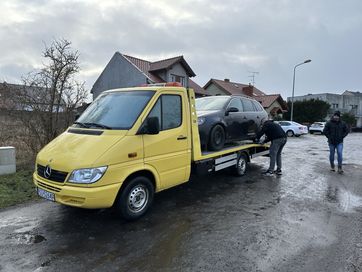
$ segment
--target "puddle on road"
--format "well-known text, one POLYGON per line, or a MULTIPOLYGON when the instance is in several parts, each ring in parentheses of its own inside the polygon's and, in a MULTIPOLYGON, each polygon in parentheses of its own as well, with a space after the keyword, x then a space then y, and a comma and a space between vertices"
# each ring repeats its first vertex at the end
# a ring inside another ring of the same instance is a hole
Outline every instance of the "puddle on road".
POLYGON ((16 217, 8 219, 2 219, 2 221, 0 223, 0 229, 2 228, 9 227, 13 227, 17 228, 13 231, 16 233, 21 233, 28 232, 32 230, 37 227, 39 223, 36 219, 25 217, 19 216, 21 217, 16 217))
POLYGON ((142 256, 142 258, 135 260, 125 267, 125 271, 129 270, 140 271, 162 271, 167 270, 171 267, 173 262, 177 261, 177 258, 182 250, 182 244, 184 240, 187 236, 187 232, 191 229, 191 221, 185 221, 175 222, 174 226, 167 226, 168 232, 152 246, 151 250, 142 256), (150 260, 152 260, 152 264, 150 264, 150 260))
POLYGON ((362 207, 362 197, 354 194, 342 188, 338 187, 329 186, 326 192, 325 199, 330 203, 336 203, 342 211, 347 212, 355 212, 358 208, 362 207))
POLYGON ((19 245, 27 245, 40 243, 44 241, 46 241, 46 239, 44 236, 36 234, 24 233, 18 233, 14 235, 12 235, 8 238, 12 244, 19 245))

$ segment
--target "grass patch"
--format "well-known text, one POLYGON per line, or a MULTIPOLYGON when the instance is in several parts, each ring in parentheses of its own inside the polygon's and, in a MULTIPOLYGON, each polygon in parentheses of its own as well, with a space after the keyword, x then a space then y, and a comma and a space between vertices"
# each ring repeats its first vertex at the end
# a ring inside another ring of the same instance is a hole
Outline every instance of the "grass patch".
POLYGON ((32 181, 32 176, 33 170, 18 170, 16 173, 7 175, 0 175, 0 208, 11 206, 17 204, 22 203, 29 200, 34 199, 38 196, 35 191, 35 187, 32 181))

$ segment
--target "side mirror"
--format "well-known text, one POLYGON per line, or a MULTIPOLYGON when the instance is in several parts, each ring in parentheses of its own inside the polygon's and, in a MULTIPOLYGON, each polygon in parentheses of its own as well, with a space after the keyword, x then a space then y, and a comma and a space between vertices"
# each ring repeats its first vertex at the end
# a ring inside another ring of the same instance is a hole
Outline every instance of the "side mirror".
POLYGON ((159 133, 160 129, 159 122, 159 118, 157 117, 148 117, 144 122, 143 124, 137 133, 137 135, 144 134, 154 135, 159 133))
POLYGON ((238 108, 234 107, 231 107, 227 109, 225 113, 226 116, 229 115, 230 112, 239 112, 238 108))

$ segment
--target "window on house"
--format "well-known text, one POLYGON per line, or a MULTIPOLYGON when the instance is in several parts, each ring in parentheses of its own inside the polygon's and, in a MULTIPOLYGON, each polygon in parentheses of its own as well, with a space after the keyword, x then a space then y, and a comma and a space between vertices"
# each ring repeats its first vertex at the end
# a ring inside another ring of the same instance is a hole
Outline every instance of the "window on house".
POLYGON ((177 95, 161 95, 151 111, 148 117, 158 117, 159 120, 160 130, 166 130, 178 127, 181 125, 182 121, 181 96, 177 95))
POLYGON ((181 83, 182 86, 185 86, 185 77, 177 75, 171 74, 171 82, 177 82, 181 83))
POLYGON ((350 105, 352 110, 355 109, 357 110, 358 109, 358 105, 350 105))
POLYGON ((339 105, 336 103, 332 103, 332 107, 333 109, 337 109, 339 105))

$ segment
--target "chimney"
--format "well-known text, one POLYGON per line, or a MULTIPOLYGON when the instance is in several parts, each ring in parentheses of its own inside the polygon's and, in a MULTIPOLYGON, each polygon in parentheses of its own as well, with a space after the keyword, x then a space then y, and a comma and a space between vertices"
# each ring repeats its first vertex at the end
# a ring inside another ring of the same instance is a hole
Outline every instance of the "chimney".
POLYGON ((253 88, 255 88, 251 85, 248 86, 243 88, 242 90, 244 94, 248 96, 253 97, 253 88))
POLYGON ((230 82, 230 79, 226 78, 225 77, 224 82, 230 82))

